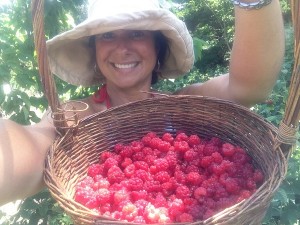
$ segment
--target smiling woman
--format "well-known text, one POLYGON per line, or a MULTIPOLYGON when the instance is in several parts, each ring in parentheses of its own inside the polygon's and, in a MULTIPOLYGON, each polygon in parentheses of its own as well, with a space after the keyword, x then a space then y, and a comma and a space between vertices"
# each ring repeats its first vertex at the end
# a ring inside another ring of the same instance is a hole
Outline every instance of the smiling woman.
MULTIPOLYGON (((119 30, 96 36, 96 60, 100 70, 109 86, 115 86, 120 88, 133 89, 148 90, 150 89, 152 73, 157 63, 157 57, 158 49, 155 49, 154 36, 152 31, 119 30)), ((109 93, 110 96, 113 93, 109 93)))
MULTIPOLYGON (((86 86, 99 85, 101 90, 95 94, 110 101, 110 105, 103 101, 96 101, 93 95, 81 100, 89 106, 87 110, 79 113, 80 120, 108 109, 139 100, 158 97, 155 91, 151 89, 151 84, 160 79, 176 78, 188 72, 192 69, 194 61, 193 44, 191 35, 185 24, 170 11, 161 7, 158 0, 92 0, 90 4, 88 18, 72 29, 56 36, 47 42, 47 46, 49 62, 52 73, 68 83, 79 86, 86 86)), ((232 101, 245 106, 250 106, 265 99, 273 87, 281 67, 284 49, 283 25, 279 0, 274 1, 258 10, 246 10, 235 6, 236 31, 232 52, 229 73, 217 75, 206 83, 189 85, 173 94, 186 95, 211 96, 232 101)), ((55 128, 51 119, 46 114, 39 124, 24 127, 9 120, 0 120, 0 204, 20 198, 24 198, 38 192, 44 187, 43 178, 44 161, 47 152, 56 137, 55 128)), ((247 2, 256 2, 256 0, 247 0, 247 2)), ((73 107, 78 107, 76 102, 73 107)))

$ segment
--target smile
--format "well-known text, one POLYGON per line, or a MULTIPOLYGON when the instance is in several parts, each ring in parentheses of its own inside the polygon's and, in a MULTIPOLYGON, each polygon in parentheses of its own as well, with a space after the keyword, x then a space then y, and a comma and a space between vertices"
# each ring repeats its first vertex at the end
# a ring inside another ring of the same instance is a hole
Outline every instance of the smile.
POLYGON ((114 64, 113 63, 114 67, 121 69, 127 69, 136 67, 138 63, 132 63, 128 64, 114 64))

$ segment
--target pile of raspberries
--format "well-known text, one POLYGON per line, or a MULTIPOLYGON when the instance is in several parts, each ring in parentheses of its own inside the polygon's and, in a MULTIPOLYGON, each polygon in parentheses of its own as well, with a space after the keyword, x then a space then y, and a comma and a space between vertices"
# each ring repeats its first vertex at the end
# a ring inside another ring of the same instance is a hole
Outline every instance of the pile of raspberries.
POLYGON ((99 162, 89 166, 86 177, 76 184, 74 200, 106 218, 142 224, 185 222, 193 222, 206 219, 228 207, 232 206, 241 201, 250 197, 257 189, 264 179, 262 171, 254 167, 252 158, 241 148, 232 144, 222 141, 218 138, 204 139, 194 134, 188 136, 184 131, 174 135, 166 132, 161 137, 153 132, 149 132, 139 140, 126 144, 119 143, 115 145, 113 150, 108 150, 101 153, 99 157, 99 162))

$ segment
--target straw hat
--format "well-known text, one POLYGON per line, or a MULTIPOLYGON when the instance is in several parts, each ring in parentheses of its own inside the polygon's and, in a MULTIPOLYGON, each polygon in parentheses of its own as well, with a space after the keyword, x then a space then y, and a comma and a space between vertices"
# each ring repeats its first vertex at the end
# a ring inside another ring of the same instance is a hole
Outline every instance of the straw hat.
POLYGON ((92 49, 89 44, 89 36, 121 29, 138 30, 159 30, 168 40, 170 52, 163 65, 160 69, 163 78, 175 78, 187 72, 192 68, 194 61, 193 42, 186 25, 167 9, 160 7, 158 0, 94 0, 90 2, 88 15, 87 19, 72 29, 56 36, 47 42, 47 49, 51 71, 63 80, 75 85, 89 86, 101 83, 101 76, 95 72, 94 67, 96 62, 92 49))

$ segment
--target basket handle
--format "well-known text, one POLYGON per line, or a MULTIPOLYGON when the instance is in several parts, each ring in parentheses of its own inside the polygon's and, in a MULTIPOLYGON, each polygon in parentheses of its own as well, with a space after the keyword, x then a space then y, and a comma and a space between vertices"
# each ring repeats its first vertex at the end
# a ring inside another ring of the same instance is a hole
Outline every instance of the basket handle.
POLYGON ((291 0, 291 8, 292 18, 294 33, 294 64, 291 81, 289 92, 289 94, 286 105, 285 112, 284 116, 279 126, 278 134, 276 138, 278 147, 280 146, 284 152, 284 153, 288 153, 291 147, 296 144, 297 137, 297 133, 299 124, 300 116, 300 26, 300 0, 291 0))
POLYGON ((44 0, 32 0, 32 12, 33 28, 34 40, 35 48, 37 52, 38 63, 39 73, 43 87, 45 96, 46 96, 49 105, 52 112, 52 116, 54 124, 58 133, 62 135, 65 133, 66 129, 63 129, 68 127, 66 122, 64 113, 61 109, 54 79, 49 67, 46 44, 44 28, 44 0))

